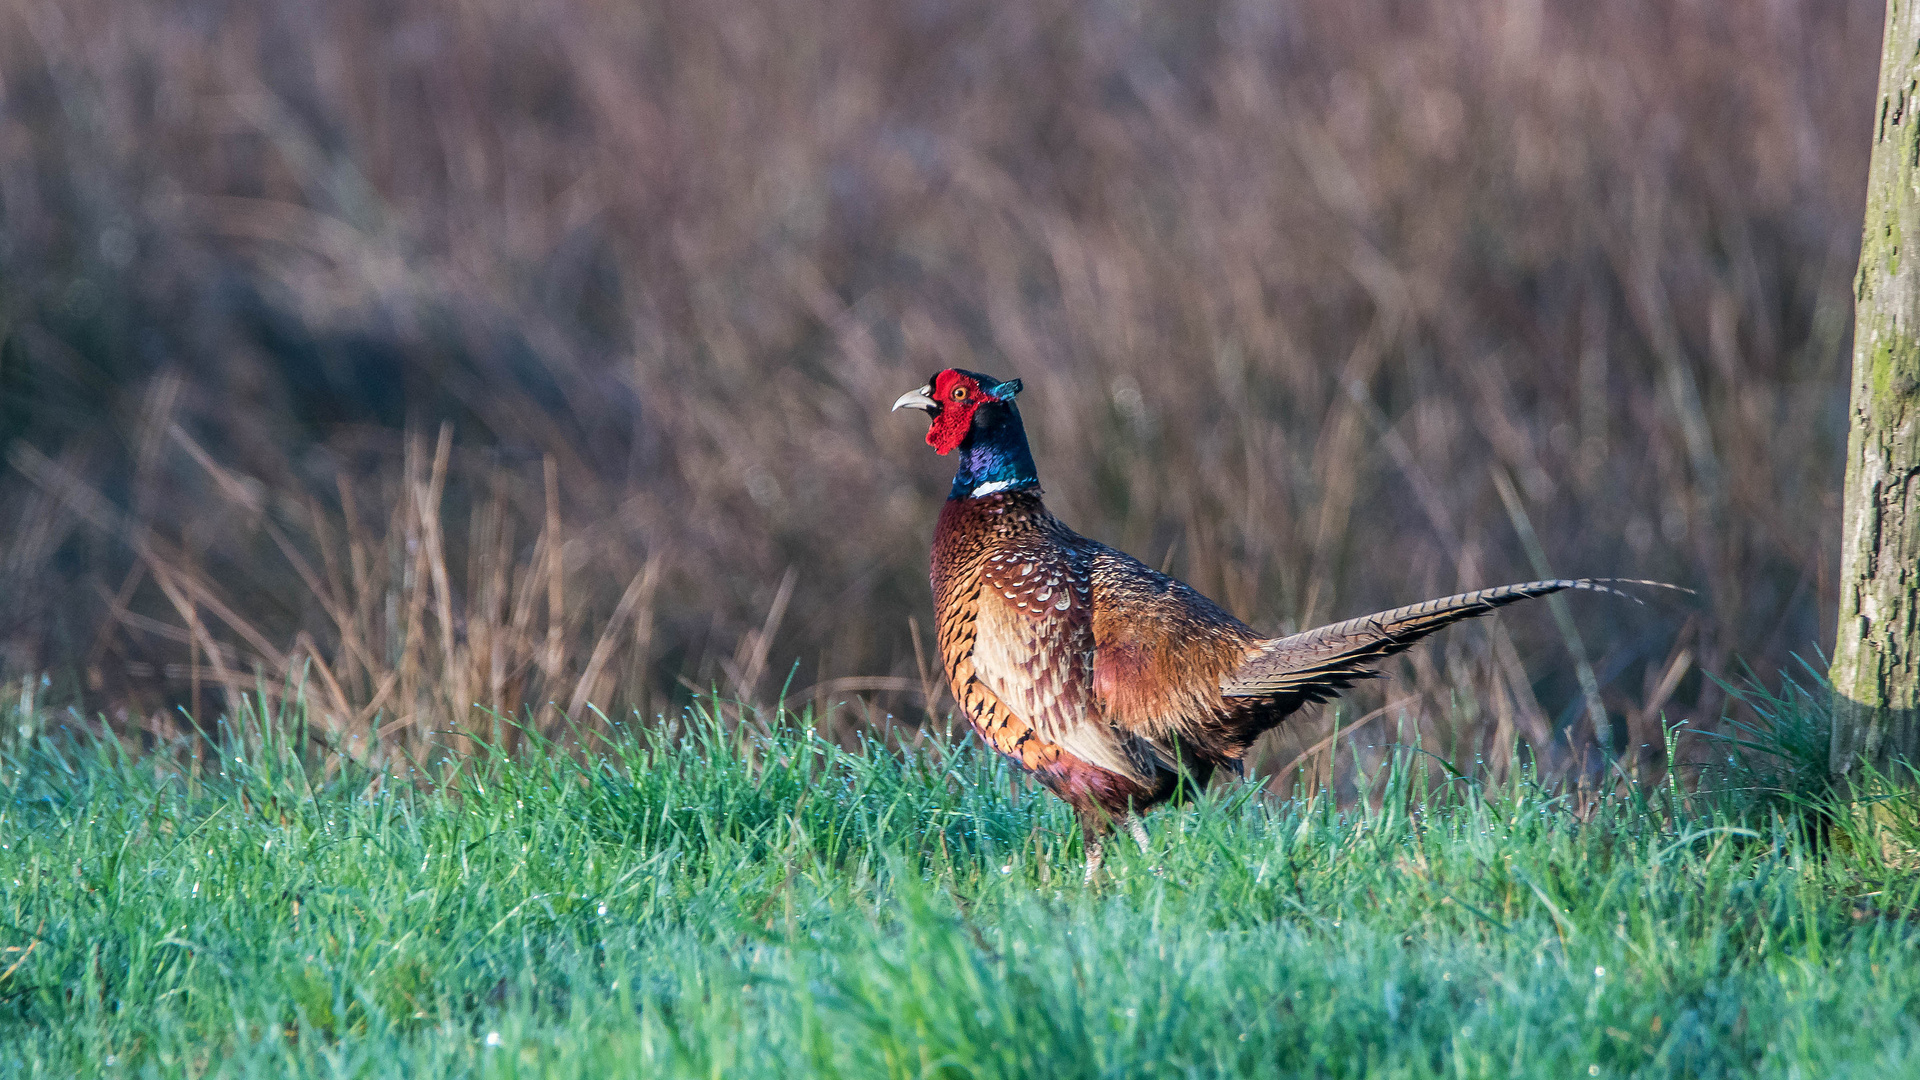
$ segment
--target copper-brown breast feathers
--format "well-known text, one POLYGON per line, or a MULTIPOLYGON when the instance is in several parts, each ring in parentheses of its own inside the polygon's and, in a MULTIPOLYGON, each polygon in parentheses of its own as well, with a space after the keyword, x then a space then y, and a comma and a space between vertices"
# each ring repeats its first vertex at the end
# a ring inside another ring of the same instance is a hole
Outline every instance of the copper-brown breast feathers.
POLYGON ((1153 769, 1152 754, 1112 726, 1093 694, 1094 644, 1088 560, 1083 553, 1061 546, 1042 533, 1003 545, 982 565, 977 624, 972 660, 976 678, 1031 727, 1035 735, 1100 768, 1143 782, 1153 769))
POLYGON ((1046 769, 1059 759, 1059 747, 1035 735, 1031 727, 979 677, 974 656, 980 629, 981 601, 987 590, 984 571, 999 542, 1019 527, 1018 521, 980 500, 948 503, 936 531, 932 579, 936 613, 936 626, 941 659, 959 708, 985 742, 1030 770, 1046 769))

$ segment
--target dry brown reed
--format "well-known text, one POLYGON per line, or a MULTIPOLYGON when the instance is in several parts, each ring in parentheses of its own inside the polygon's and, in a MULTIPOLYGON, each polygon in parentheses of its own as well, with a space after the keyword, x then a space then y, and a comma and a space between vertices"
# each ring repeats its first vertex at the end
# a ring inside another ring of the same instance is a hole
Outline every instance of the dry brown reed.
POLYGON ((1597 728, 1635 769, 1657 768, 1661 715, 1712 718, 1722 699, 1704 672, 1769 671, 1830 637, 1847 336, 1880 8, 1862 1, 1362 0, 1337 4, 818 0, 267 3, 0 0, 0 434, 11 468, 0 484, 0 675, 32 688, 42 672, 129 738, 167 739, 244 688, 303 685, 322 737, 348 752, 456 753, 530 709, 544 728, 667 710, 697 687, 757 705, 810 700, 841 730, 942 709, 926 639, 925 547, 946 469, 885 403, 946 364, 1017 376, 1052 506, 1081 530, 1171 568, 1257 625, 1278 630, 1551 570, 1672 580, 1700 590, 1696 607, 1574 601, 1590 685, 1545 611, 1446 635, 1348 713, 1380 716, 1336 743, 1323 715, 1276 735, 1269 766, 1314 776, 1409 729, 1453 761, 1503 763, 1520 747, 1558 773, 1593 776, 1597 728))

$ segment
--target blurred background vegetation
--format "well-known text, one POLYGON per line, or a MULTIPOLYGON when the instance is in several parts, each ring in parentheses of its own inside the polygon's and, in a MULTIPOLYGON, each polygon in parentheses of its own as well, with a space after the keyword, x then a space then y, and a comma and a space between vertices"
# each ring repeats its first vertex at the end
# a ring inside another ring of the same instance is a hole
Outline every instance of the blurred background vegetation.
MULTIPOLYGON (((1710 722, 1727 703, 1714 675, 1771 674, 1831 643, 1850 319, 1882 8, 1859 0, 1347 0, 1343 3, 910 0, 545 1, 0 0, 0 679, 23 718, 50 701, 138 746, 181 745, 236 692, 304 686, 317 739, 353 757, 458 753, 494 724, 470 702, 546 726, 672 711, 697 689, 760 705, 810 702, 835 736, 946 715, 928 626, 927 543, 950 470, 886 404, 945 365, 1017 377, 1051 506, 1074 527, 1181 575, 1257 626, 1277 632, 1537 572, 1659 578, 1699 590, 1688 603, 1573 600, 1576 646, 1541 609, 1449 633, 1351 704, 1345 723, 1384 711, 1375 745, 1408 728, 1461 763, 1525 752, 1562 774, 1591 771, 1597 738, 1657 769, 1661 714, 1710 722), (1585 713, 1573 656, 1585 653, 1608 716, 1585 713)), ((1275 734, 1267 767, 1303 766, 1328 745, 1329 713, 1275 734)))

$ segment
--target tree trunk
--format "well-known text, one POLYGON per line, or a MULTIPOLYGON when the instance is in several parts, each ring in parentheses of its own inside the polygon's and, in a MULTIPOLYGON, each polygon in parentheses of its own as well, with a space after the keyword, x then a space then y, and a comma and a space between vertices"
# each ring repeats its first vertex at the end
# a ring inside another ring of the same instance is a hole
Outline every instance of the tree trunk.
POLYGON ((1850 436, 1844 498, 1838 634, 1831 669, 1835 710, 1829 766, 1837 777, 1852 780, 1869 768, 1887 774, 1897 760, 1920 764, 1920 606, 1920 534, 1914 527, 1920 508, 1920 249, 1905 251, 1905 237, 1920 239, 1920 56, 1920 7, 1909 0, 1889 0, 1856 297, 1850 436))

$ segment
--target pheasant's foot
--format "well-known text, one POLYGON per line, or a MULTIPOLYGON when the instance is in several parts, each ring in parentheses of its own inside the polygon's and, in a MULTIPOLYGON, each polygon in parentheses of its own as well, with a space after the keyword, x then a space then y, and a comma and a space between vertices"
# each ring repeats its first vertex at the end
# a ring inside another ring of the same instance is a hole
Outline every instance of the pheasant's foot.
POLYGON ((1096 839, 1089 839, 1087 846, 1087 861, 1084 879, 1085 884, 1091 885, 1094 881, 1104 862, 1105 851, 1103 842, 1096 839))
POLYGON ((1154 876, 1162 876, 1164 872, 1162 867, 1156 863, 1151 861, 1150 839, 1141 819, 1136 816, 1129 816, 1126 820, 1126 827, 1129 834, 1139 846, 1143 854, 1149 857, 1149 867, 1154 876))

